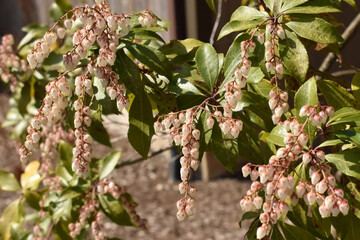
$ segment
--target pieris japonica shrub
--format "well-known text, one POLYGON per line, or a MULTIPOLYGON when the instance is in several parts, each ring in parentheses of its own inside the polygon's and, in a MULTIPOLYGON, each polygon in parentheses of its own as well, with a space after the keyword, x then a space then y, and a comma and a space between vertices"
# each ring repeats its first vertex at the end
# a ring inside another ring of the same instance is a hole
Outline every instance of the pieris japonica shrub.
MULTIPOLYGON (((359 234, 360 127, 360 74, 355 74, 351 83, 327 73, 310 68, 307 48, 336 53, 341 60, 341 44, 344 40, 334 25, 338 22, 328 14, 341 11, 339 0, 264 0, 254 5, 242 6, 234 11, 229 22, 220 30, 219 39, 235 32, 239 32, 225 55, 216 52, 212 45, 193 39, 165 41, 156 33, 166 29, 167 24, 149 11, 117 15, 113 14, 107 1, 98 0, 92 5, 72 7, 67 1, 54 1, 51 11, 55 24, 50 27, 31 25, 24 28, 27 33, 15 51, 11 35, 4 36, 0 48, 1 80, 11 88, 10 108, 2 127, 12 127, 11 135, 21 140, 20 159, 26 167, 19 183, 11 173, 1 170, 1 189, 7 191, 19 191, 21 196, 4 210, 0 223, 0 233, 3 239, 47 239, 52 236, 62 239, 85 239, 88 235, 95 239, 107 239, 102 227, 104 217, 122 226, 134 226, 146 229, 146 221, 135 212, 136 203, 122 186, 118 186, 107 178, 119 161, 121 153, 114 150, 99 160, 92 157, 93 142, 111 146, 108 133, 102 123, 102 115, 129 113, 128 141, 143 158, 147 159, 153 134, 166 134, 167 142, 182 152, 179 191, 182 196, 174 206, 175 217, 182 221, 196 213, 196 184, 190 183, 191 171, 197 171, 204 152, 213 152, 222 165, 230 172, 234 172, 240 158, 247 160, 241 169, 244 177, 250 179, 252 183, 245 196, 239 196, 240 206, 244 213, 240 222, 252 219, 247 235, 247 239, 356 239, 359 234), (28 229, 28 221, 34 228, 28 229)), ((207 2, 214 10, 214 1, 207 2)))

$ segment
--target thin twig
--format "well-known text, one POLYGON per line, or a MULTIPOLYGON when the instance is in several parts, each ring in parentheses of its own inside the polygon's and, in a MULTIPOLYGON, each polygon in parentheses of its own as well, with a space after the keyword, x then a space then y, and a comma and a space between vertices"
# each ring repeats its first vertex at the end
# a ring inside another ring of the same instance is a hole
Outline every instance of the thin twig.
POLYGON ((210 42, 211 45, 213 45, 215 40, 213 39, 215 39, 215 35, 217 31, 221 17, 222 11, 222 1, 224 0, 218 0, 217 16, 211 33, 209 42, 210 42))
POLYGON ((51 224, 48 229, 47 236, 46 234, 45 240, 49 240, 52 232, 52 230, 55 224, 53 220, 51 223, 51 224))
MULTIPOLYGON (((119 168, 130 165, 146 160, 146 159, 145 159, 141 157, 133 160, 128 160, 122 161, 118 164, 117 164, 115 168, 119 168)), ((151 154, 147 159, 148 159, 149 159, 158 155, 162 153, 171 149, 173 147, 169 147, 167 148, 161 149, 151 154)))
POLYGON ((349 70, 343 70, 331 73, 331 75, 333 75, 335 77, 339 77, 348 75, 352 75, 356 73, 358 71, 351 69, 349 70))
MULTIPOLYGON (((354 33, 360 23, 360 14, 358 14, 352 21, 350 24, 343 33, 342 36, 344 40, 341 44, 340 42, 340 48, 343 48, 354 33)), ((333 53, 329 53, 324 60, 319 69, 319 71, 323 71, 323 72, 327 71, 333 62, 335 58, 335 54, 333 53)))

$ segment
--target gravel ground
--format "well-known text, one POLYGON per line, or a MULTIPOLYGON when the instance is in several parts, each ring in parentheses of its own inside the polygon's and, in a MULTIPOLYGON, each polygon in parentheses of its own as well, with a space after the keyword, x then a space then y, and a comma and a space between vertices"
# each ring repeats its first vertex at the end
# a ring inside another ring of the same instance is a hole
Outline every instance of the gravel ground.
MULTIPOLYGON (((105 223, 104 230, 108 236, 121 238, 125 240, 223 240, 242 239, 249 224, 244 224, 243 229, 239 228, 238 223, 242 213, 238 203, 248 188, 250 183, 232 178, 221 178, 208 182, 196 181, 192 183, 198 190, 196 207, 194 216, 186 219, 183 223, 176 220, 176 201, 181 198, 177 188, 178 182, 170 181, 168 177, 169 173, 168 167, 170 156, 169 151, 148 160, 116 170, 111 176, 114 181, 127 189, 138 203, 137 211, 140 216, 147 219, 149 232, 129 227, 121 227, 109 222, 105 223)), ((0 168, 5 169, 19 175, 21 170, 21 166, 16 153, 16 144, 9 140, 6 130, 0 129, 0 168)), ((123 150, 122 160, 136 159, 138 156, 125 139, 115 141, 112 148, 123 150)), ((15 198, 17 194, 0 191, 0 213, 15 198)), ((8 104, 6 95, 0 94, 1 113, 0 122, 2 122, 8 104)), ((117 138, 124 133, 124 126, 117 126, 112 124, 112 138, 117 138)), ((96 146, 95 157, 101 157, 111 149, 101 146, 96 146)), ((152 152, 157 150, 165 144, 156 138, 152 152)))

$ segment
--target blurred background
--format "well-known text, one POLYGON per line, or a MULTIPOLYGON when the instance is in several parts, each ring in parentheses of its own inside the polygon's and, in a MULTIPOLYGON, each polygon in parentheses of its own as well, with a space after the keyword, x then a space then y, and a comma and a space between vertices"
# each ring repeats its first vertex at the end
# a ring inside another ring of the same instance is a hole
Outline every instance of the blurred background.
MULTIPOLYGON (((189 218, 184 222, 179 223, 176 218, 176 202, 181 196, 177 190, 176 173, 169 163, 173 156, 169 151, 159 154, 149 160, 119 169, 113 176, 113 180, 127 189, 139 204, 138 211, 141 217, 148 219, 149 233, 137 229, 120 227, 109 223, 105 224, 105 231, 110 236, 131 240, 145 239, 150 240, 194 239, 199 240, 225 240, 242 238, 246 232, 248 225, 244 224, 241 230, 238 225, 241 215, 239 201, 249 186, 249 181, 240 181, 233 176, 229 177, 211 155, 207 155, 201 168, 203 180, 192 183, 198 188, 197 206, 194 217, 189 218)), ((205 42, 210 42, 214 40, 214 45, 218 52, 226 52, 236 34, 232 34, 216 42, 217 35, 222 27, 230 18, 231 13, 246 0, 230 0, 219 2, 215 1, 220 14, 218 18, 219 27, 213 29, 217 18, 216 14, 211 11, 204 0, 108 0, 114 12, 121 14, 148 9, 152 11, 158 16, 170 22, 169 31, 161 33, 166 42, 172 39, 196 38, 205 42)), ((24 35, 20 28, 31 23, 52 24, 49 13, 53 0, 0 0, 0 36, 10 33, 14 35, 16 42, 19 42, 24 35)), ((126 120, 126 116, 118 117, 113 116, 106 120, 110 130, 114 149, 123 149, 122 160, 130 160, 140 158, 132 149, 126 139, 127 126, 123 124, 126 120)), ((0 129, 0 168, 12 171, 19 177, 21 168, 17 153, 18 144, 9 140, 8 134, 4 129, 0 129)), ((360 31, 357 31, 343 49, 343 57, 347 63, 360 68, 360 54, 353 54, 359 52, 360 31)), ((339 31, 343 32, 345 28, 358 13, 344 3, 342 13, 333 15, 345 26, 339 26, 339 31)), ((8 92, 0 85, 0 125, 8 108, 8 92)), ((327 54, 309 50, 311 66, 317 70, 327 54)), ((12 193, 0 192, 0 213, 15 197, 12 193)), ((151 152, 156 153, 166 144, 160 139, 155 137, 151 152)), ((96 157, 101 157, 111 149, 102 146, 96 146, 96 157)), ((329 69, 330 73, 342 71, 334 60, 329 69)), ((93 1, 71 0, 72 5, 89 3, 93 1)), ((351 78, 346 73, 343 78, 351 78)))

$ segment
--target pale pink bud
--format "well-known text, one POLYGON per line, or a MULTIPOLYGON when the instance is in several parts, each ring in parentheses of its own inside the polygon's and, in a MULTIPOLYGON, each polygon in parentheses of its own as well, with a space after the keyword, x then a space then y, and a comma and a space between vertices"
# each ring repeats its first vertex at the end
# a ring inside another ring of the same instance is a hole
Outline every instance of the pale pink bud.
POLYGON ((263 199, 259 196, 258 196, 254 198, 253 203, 256 208, 256 209, 260 209, 262 205, 263 201, 263 199))
POLYGON ((311 162, 312 158, 311 154, 308 152, 306 153, 304 153, 302 157, 302 161, 304 165, 306 165, 311 162))
POLYGON ((260 34, 257 36, 257 40, 258 40, 260 44, 263 44, 265 39, 264 34, 260 34))
POLYGON ((316 157, 323 161, 325 160, 325 153, 322 151, 317 151, 316 153, 316 157))
POLYGON ((242 173, 245 178, 248 176, 249 176, 250 172, 251 172, 251 168, 247 165, 246 165, 242 167, 242 173))
POLYGON ((330 106, 328 107, 327 107, 325 111, 326 111, 327 115, 330 117, 334 116, 334 108, 330 106))
POLYGON ((306 190, 304 185, 305 184, 301 183, 297 185, 295 189, 296 189, 296 193, 299 198, 303 197, 304 194, 306 190))
POLYGON ((264 223, 261 227, 257 228, 256 237, 257 239, 261 239, 265 237, 266 235, 267 229, 265 224, 264 223))
POLYGON ((282 188, 280 188, 277 190, 277 194, 280 200, 283 201, 285 200, 287 196, 287 192, 286 189, 282 188))
POLYGON ((319 211, 322 218, 325 218, 330 217, 331 211, 330 209, 326 208, 327 207, 323 204, 319 207, 319 211))
POLYGON ((344 200, 340 203, 339 208, 343 215, 347 215, 349 211, 349 206, 346 200, 344 200))
POLYGON ((254 169, 254 170, 251 171, 250 176, 250 177, 252 181, 256 181, 256 180, 259 176, 259 175, 258 171, 254 169))
POLYGON ((277 35, 280 39, 284 40, 285 38, 285 32, 283 28, 278 28, 277 31, 277 35))
POLYGON ((316 184, 320 181, 321 177, 322 176, 318 173, 320 172, 314 172, 311 176, 311 182, 314 186, 316 184))
POLYGON ((183 182, 179 184, 178 187, 180 194, 184 194, 186 190, 186 186, 183 182))

